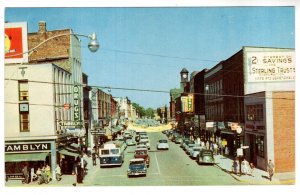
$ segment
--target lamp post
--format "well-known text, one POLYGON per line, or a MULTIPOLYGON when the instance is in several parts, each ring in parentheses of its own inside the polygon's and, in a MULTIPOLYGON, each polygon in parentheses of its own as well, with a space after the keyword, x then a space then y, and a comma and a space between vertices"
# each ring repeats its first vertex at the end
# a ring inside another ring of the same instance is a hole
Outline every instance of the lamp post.
POLYGON ((241 147, 240 139, 240 135, 242 131, 242 129, 239 125, 236 130, 237 135, 236 139, 237 149, 237 156, 239 160, 239 171, 241 175, 241 159, 242 161, 241 157, 243 156, 242 152, 243 154, 243 151, 241 147))

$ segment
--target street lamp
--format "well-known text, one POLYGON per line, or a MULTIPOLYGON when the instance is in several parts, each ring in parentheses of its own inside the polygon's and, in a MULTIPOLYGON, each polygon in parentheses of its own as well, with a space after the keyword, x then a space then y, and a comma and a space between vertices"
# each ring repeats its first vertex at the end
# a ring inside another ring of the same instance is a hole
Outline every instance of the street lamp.
POLYGON ((47 42, 51 40, 59 37, 72 35, 84 37, 91 39, 90 40, 89 44, 88 42, 88 47, 90 51, 94 53, 95 52, 99 49, 100 45, 97 39, 97 37, 95 33, 93 33, 90 35, 79 34, 73 33, 64 33, 66 34, 61 34, 54 36, 51 37, 38 44, 38 45, 31 49, 22 53, 20 53, 12 55, 8 55, 5 57, 14 57, 20 55, 26 54, 31 52, 35 50, 42 45, 47 42))

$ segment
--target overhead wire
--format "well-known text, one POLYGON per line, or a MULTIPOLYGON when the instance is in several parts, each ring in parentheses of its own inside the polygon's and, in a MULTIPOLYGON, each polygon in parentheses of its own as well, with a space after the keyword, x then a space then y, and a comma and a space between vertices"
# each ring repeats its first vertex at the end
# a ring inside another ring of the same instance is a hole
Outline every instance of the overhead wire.
MULTIPOLYGON (((132 88, 120 87, 107 86, 93 85, 80 84, 80 83, 76 84, 70 83, 51 82, 49 81, 38 81, 28 80, 28 82, 37 83, 49 84, 58 85, 62 85, 73 86, 75 85, 83 87, 88 87, 102 89, 111 89, 118 90, 135 91, 146 92, 161 93, 165 93, 170 94, 171 92, 167 90, 163 90, 147 89, 132 88)), ((293 98, 285 98, 265 97, 260 97, 254 94, 255 95, 244 95, 224 94, 214 94, 208 93, 188 92, 183 92, 179 94, 190 94, 206 96, 225 97, 232 97, 249 98, 268 99, 273 99, 292 100, 296 100, 293 98)), ((11 79, 5 78, 5 80, 20 81, 17 79, 11 79)))

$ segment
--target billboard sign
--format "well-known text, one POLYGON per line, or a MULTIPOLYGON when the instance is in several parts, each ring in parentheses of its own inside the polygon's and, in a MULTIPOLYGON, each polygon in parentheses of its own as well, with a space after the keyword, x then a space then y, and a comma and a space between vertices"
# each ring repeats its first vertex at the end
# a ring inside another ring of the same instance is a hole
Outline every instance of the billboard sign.
POLYGON ((270 82, 287 81, 291 81, 295 80, 295 51, 270 51, 266 52, 246 52, 247 82, 270 82))
POLYGON ((5 56, 5 64, 14 63, 27 63, 28 61, 28 53, 25 53, 28 51, 27 30, 27 23, 25 22, 19 22, 17 23, 5 23, 5 33, 4 38, 5 38, 4 42, 5 56))

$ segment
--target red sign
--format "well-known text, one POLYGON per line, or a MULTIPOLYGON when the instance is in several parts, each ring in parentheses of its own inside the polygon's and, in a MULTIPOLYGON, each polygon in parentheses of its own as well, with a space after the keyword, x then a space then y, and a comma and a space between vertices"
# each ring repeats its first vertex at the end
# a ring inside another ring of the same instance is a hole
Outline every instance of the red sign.
POLYGON ((66 103, 63 105, 63 106, 65 110, 66 110, 70 109, 70 104, 66 103))
POLYGON ((5 40, 4 44, 5 52, 5 63, 13 63, 28 62, 28 54, 25 52, 28 50, 27 39, 27 24, 26 22, 23 22, 19 23, 5 23, 5 40))

